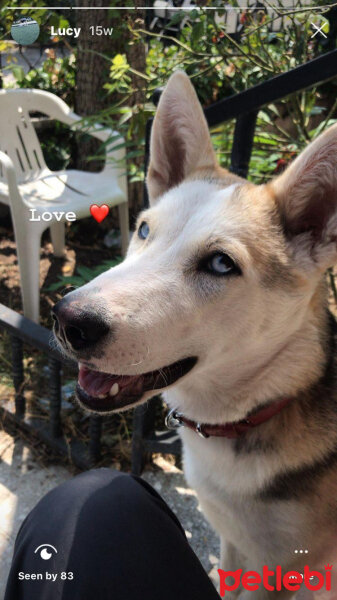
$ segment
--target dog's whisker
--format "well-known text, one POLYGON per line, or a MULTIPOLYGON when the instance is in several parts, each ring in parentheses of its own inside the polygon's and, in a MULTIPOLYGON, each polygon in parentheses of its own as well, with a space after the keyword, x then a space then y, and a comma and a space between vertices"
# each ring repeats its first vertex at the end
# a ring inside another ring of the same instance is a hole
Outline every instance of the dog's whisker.
POLYGON ((165 382, 165 385, 168 386, 169 384, 169 380, 167 379, 165 371, 163 369, 159 369, 158 372, 158 377, 160 374, 163 378, 165 382))

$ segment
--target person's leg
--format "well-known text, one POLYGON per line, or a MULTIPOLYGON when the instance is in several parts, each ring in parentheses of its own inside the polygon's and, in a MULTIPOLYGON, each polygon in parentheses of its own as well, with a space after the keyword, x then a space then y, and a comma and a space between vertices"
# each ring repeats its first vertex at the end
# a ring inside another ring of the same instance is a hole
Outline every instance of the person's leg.
POLYGON ((219 596, 188 543, 179 521, 154 489, 140 478, 108 469, 99 469, 86 472, 64 483, 47 494, 26 518, 17 536, 12 564, 8 580, 5 600, 142 600, 218 600, 219 596), (41 574, 42 579, 26 579, 27 574, 41 574), (57 552, 47 545, 53 545, 57 552))

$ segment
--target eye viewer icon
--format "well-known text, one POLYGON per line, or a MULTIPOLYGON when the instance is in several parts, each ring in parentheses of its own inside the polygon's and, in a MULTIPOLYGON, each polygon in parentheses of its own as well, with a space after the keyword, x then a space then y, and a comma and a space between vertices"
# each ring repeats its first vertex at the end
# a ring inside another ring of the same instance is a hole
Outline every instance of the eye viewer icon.
POLYGON ((40 557, 44 560, 48 560, 52 557, 53 553, 57 554, 57 549, 53 546, 50 544, 42 544, 36 548, 34 552, 36 554, 39 550, 40 557), (52 552, 47 549, 51 548, 53 552, 52 552))

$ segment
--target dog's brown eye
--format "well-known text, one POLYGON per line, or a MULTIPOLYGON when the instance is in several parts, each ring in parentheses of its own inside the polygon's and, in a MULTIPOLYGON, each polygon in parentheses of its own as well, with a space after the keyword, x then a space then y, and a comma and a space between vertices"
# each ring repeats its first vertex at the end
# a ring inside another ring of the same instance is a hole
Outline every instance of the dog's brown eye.
POLYGON ((148 225, 144 220, 140 225, 138 229, 138 237, 141 239, 145 239, 148 237, 149 233, 149 227, 148 225))
POLYGON ((223 253, 215 253, 206 260, 204 264, 205 270, 212 274, 219 276, 233 274, 240 274, 240 270, 231 258, 227 254, 223 253))

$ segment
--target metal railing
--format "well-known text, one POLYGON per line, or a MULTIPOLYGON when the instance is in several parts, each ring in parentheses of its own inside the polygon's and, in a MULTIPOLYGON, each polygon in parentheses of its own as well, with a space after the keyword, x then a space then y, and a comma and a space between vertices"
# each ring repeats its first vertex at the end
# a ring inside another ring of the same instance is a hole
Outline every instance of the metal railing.
POLYGON ((63 363, 77 370, 77 364, 65 359, 51 344, 52 332, 44 327, 17 313, 0 303, 0 328, 4 329, 11 335, 12 361, 12 374, 15 393, 15 406, 7 399, 2 397, 0 401, 0 420, 3 426, 13 425, 37 437, 57 452, 68 457, 78 468, 88 468, 100 459, 100 444, 102 420, 100 416, 91 416, 89 428, 89 446, 75 439, 65 439, 62 430, 61 412, 62 408, 61 385, 61 372, 63 363), (34 417, 26 417, 26 405, 24 387, 24 375, 23 348, 24 343, 43 352, 48 356, 49 376, 49 416, 48 421, 34 417))

